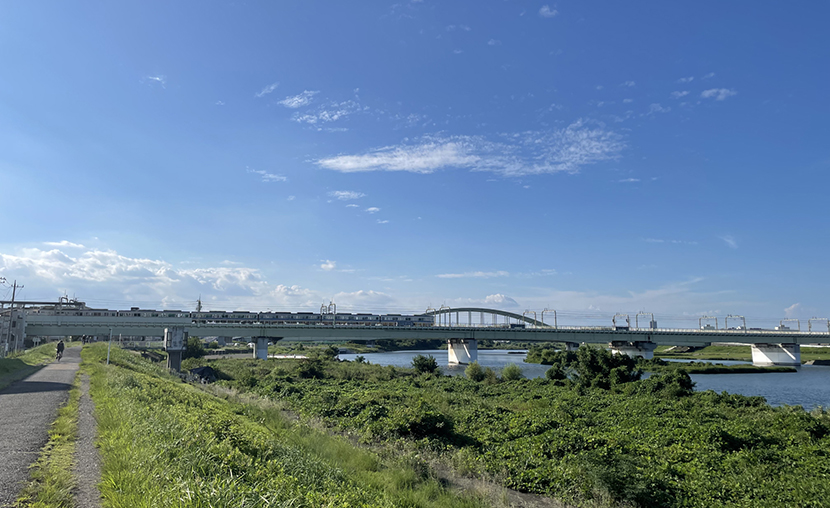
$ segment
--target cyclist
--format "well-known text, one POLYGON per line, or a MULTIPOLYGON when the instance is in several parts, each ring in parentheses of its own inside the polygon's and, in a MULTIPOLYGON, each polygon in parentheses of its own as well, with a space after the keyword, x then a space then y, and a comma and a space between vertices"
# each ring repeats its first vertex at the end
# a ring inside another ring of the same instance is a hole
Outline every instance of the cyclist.
POLYGON ((65 347, 65 345, 62 339, 58 342, 57 347, 57 353, 56 357, 59 362, 62 357, 65 347))

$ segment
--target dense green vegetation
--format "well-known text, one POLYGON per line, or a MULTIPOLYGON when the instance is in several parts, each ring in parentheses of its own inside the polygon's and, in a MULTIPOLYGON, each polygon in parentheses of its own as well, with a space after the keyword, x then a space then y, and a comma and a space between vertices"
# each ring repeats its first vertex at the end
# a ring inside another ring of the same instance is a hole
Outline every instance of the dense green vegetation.
POLYGON ((291 425, 280 413, 276 406, 260 399, 244 400, 227 391, 220 397, 184 383, 137 355, 113 347, 111 366, 105 366, 106 348, 93 345, 83 351, 84 362, 92 369, 91 394, 96 404, 100 450, 103 458, 102 491, 105 506, 138 508, 177 507, 472 507, 485 506, 480 500, 457 496, 446 489, 417 455, 398 453, 386 458, 355 447, 345 439, 330 436, 303 425, 291 425))
POLYGON ((459 472, 494 479, 508 487, 558 498, 577 504, 627 504, 633 506, 707 507, 714 506, 824 506, 830 497, 830 415, 821 409, 808 413, 797 407, 771 408, 762 398, 706 392, 695 394, 689 374, 681 370, 654 374, 640 381, 637 364, 599 349, 585 349, 553 358, 559 367, 548 379, 514 380, 484 375, 452 378, 356 362, 221 360, 210 362, 222 379, 219 383, 265 397, 299 413, 302 418, 322 422, 372 445, 433 455, 459 472))
POLYGON ((651 360, 642 360, 638 363, 638 367, 644 371, 655 372, 664 372, 674 370, 683 370, 690 374, 727 374, 750 373, 796 372, 799 370, 795 367, 779 366, 756 366, 748 364, 728 365, 724 365, 719 363, 701 362, 689 361, 691 362, 667 362, 658 358, 651 360))

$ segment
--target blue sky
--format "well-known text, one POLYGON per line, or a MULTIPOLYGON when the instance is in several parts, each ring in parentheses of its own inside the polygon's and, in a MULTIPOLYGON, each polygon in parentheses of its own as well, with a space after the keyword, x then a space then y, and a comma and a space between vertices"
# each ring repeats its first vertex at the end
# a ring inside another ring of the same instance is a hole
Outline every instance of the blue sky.
POLYGON ((805 318, 830 312, 826 287, 828 131, 828 6, 822 3, 722 2, 421 2, 6 2, 0 12, 0 174, 4 187, 0 274, 25 285, 20 298, 53 300, 65 292, 96 306, 192 308, 200 294, 208 308, 314 310, 333 299, 341 310, 415 312, 430 306, 485 306, 517 311, 556 308, 567 322, 607 322, 615 312, 653 311, 662 325, 692 325, 700 314, 748 316, 750 326, 770 326, 783 317, 805 318))

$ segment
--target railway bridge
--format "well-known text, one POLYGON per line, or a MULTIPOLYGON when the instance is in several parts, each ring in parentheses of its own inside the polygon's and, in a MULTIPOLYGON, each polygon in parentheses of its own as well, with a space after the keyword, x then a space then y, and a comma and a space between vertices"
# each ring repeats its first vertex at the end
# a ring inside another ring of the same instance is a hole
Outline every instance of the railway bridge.
POLYGON ((448 342, 450 363, 469 363, 477 359, 477 340, 565 343, 566 348, 575 348, 582 344, 603 344, 618 353, 650 359, 657 345, 705 346, 715 342, 749 344, 752 348, 753 363, 757 365, 800 365, 800 345, 830 342, 830 324, 821 319, 828 329, 813 330, 812 319, 806 331, 782 327, 776 330, 747 329, 744 321, 742 326, 734 326, 737 317, 729 316, 733 320, 733 328, 706 325, 696 329, 658 328, 652 314, 638 314, 632 324, 629 316, 617 314, 612 318, 612 326, 575 326, 559 325, 555 311, 544 311, 540 317, 531 312, 520 314, 494 309, 444 307, 440 309, 428 309, 426 314, 435 317, 433 326, 414 327, 377 325, 365 326, 330 322, 314 324, 279 324, 250 319, 233 322, 213 322, 193 318, 190 313, 165 314, 161 311, 158 317, 136 317, 132 315, 94 315, 90 312, 79 315, 61 315, 15 310, 19 326, 16 333, 28 336, 49 336, 114 335, 164 337, 170 367, 178 369, 187 336, 230 336, 245 337, 256 343, 253 355, 257 358, 267 358, 267 343, 285 338, 300 339, 366 341, 413 339, 440 339, 448 342), (463 324, 460 317, 467 317, 463 324))

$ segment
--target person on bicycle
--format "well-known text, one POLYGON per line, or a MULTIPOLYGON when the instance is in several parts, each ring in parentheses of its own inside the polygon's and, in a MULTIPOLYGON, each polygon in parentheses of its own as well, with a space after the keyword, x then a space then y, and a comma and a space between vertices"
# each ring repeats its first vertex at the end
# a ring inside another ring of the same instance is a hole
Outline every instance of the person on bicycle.
POLYGON ((58 342, 57 347, 57 358, 59 361, 63 354, 64 348, 65 350, 65 345, 62 339, 58 342))

